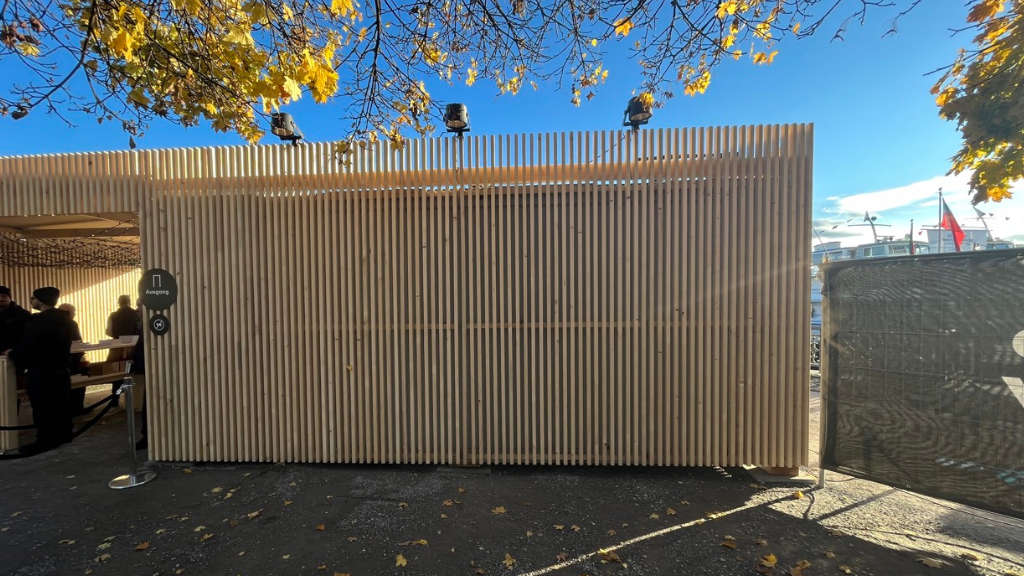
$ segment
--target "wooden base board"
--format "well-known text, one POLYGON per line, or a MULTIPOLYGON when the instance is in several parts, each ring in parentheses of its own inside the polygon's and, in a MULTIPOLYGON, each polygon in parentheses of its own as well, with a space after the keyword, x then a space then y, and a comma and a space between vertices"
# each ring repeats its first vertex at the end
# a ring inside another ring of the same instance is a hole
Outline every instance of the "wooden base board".
POLYGON ((817 480, 814 476, 801 471, 799 467, 792 468, 778 467, 748 466, 744 466, 744 469, 752 476, 754 480, 760 483, 777 483, 788 484, 815 485, 817 480))

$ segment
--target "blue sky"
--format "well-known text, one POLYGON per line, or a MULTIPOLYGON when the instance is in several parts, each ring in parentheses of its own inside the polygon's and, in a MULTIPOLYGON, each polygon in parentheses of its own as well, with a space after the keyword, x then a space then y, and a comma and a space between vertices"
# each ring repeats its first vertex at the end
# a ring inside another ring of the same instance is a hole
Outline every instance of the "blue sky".
MULTIPOLYGON (((755 66, 747 60, 727 63, 717 70, 707 93, 697 97, 678 96, 657 112, 651 126, 670 127, 802 122, 815 123, 815 225, 825 239, 838 239, 849 245, 871 240, 869 230, 845 226, 848 219, 869 210, 878 216, 878 222, 892 224, 889 234, 904 235, 913 217, 917 226, 938 221, 937 188, 943 187, 952 210, 964 226, 975 225, 966 186, 966 176, 946 177, 950 158, 960 146, 955 125, 939 118, 929 89, 937 77, 926 74, 951 62, 959 48, 971 40, 968 35, 953 36, 949 29, 962 26, 967 10, 960 1, 924 2, 900 21, 899 34, 882 37, 892 13, 880 11, 862 27, 851 23, 844 42, 830 40, 838 20, 824 26, 814 38, 784 41, 773 66, 755 66)), ((460 85, 431 90, 435 98, 468 104, 474 134, 614 129, 621 120, 622 109, 638 81, 635 64, 614 53, 606 62, 611 74, 594 99, 577 109, 569 102, 570 94, 545 84, 536 92, 526 89, 515 97, 496 97, 493 87, 481 81, 471 88, 460 85)), ((33 114, 22 120, 0 119, 0 156, 127 148, 127 136, 112 125, 99 125, 86 118, 77 118, 79 128, 69 128, 53 115, 33 114)), ((310 141, 339 140, 347 126, 339 105, 316 106, 308 96, 289 108, 310 141)), ((156 123, 138 144, 144 148, 239 144, 239 137, 215 133, 207 127, 187 129, 156 123)), ((1010 201, 983 207, 995 215, 990 224, 998 236, 1024 243, 1024 190, 1010 201)), ((0 77, 10 77, 11 64, 0 62, 0 77)))

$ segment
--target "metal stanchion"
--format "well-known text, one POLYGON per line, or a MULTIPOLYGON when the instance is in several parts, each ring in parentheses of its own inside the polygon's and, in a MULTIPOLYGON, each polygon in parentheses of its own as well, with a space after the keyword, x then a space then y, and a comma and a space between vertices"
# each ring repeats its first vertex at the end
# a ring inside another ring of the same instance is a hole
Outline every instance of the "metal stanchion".
POLYGON ((126 405, 128 428, 128 436, 130 460, 130 469, 129 474, 119 476, 109 482, 108 486, 113 489, 122 489, 134 487, 147 483, 156 478, 157 473, 149 470, 138 471, 136 448, 136 440, 134 416, 134 407, 131 377, 125 379, 118 393, 124 395, 126 399, 126 405))

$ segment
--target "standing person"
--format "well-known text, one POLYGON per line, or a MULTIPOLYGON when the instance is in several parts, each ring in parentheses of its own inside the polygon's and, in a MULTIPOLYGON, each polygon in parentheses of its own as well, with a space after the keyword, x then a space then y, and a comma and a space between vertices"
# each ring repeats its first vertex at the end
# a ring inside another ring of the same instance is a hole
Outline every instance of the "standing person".
MULTIPOLYGON (((105 334, 115 339, 129 335, 137 335, 140 318, 138 312, 131 307, 131 298, 127 295, 121 295, 118 299, 118 309, 109 315, 105 334)), ((109 350, 107 362, 115 362, 131 359, 133 350, 129 348, 109 350)), ((117 393, 122 383, 119 381, 112 384, 111 393, 117 393)))
MULTIPOLYGON (((82 338, 79 325, 74 319, 76 314, 76 309, 71 303, 62 303, 57 307, 68 314, 71 330, 71 338, 72 342, 81 342, 82 338)), ((85 401, 86 390, 85 386, 71 390, 70 394, 72 415, 81 414, 86 413, 84 399, 85 401)), ((80 352, 71 354, 71 360, 69 366, 72 375, 78 374, 82 372, 82 360, 85 354, 80 352)))
POLYGON ((20 341, 24 328, 25 323, 32 314, 13 301, 10 289, 5 286, 0 286, 0 350, 7 350, 15 347, 20 341))
POLYGON ((32 308, 41 311, 26 322, 24 333, 18 345, 5 354, 27 370, 27 391, 33 410, 33 419, 36 429, 37 441, 22 448, 22 453, 34 454, 54 448, 72 440, 72 419, 69 400, 70 390, 70 373, 69 369, 72 326, 67 313, 55 308, 60 292, 55 286, 35 289, 31 301, 32 308))

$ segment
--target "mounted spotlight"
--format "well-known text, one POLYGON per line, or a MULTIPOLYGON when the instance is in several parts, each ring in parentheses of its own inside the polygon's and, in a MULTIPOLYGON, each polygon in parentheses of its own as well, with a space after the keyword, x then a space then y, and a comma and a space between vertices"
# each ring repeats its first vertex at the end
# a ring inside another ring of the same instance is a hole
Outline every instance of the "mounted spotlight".
POLYGON ((447 128, 447 132, 455 133, 461 138, 463 133, 470 131, 467 106, 460 103, 447 104, 444 116, 445 124, 447 128))
POLYGON ((295 123, 290 114, 280 112, 271 114, 271 132, 284 141, 290 141, 293 145, 297 145, 299 140, 303 139, 303 135, 295 123))
POLYGON ((649 106, 643 105, 638 97, 632 97, 628 102, 624 115, 623 126, 630 126, 634 131, 638 130, 640 125, 646 125, 653 114, 649 106))

